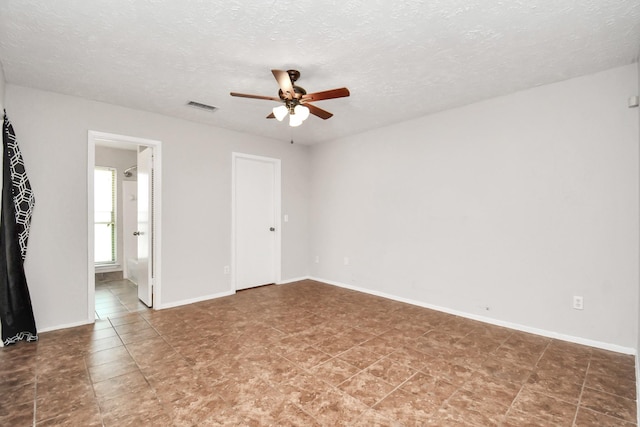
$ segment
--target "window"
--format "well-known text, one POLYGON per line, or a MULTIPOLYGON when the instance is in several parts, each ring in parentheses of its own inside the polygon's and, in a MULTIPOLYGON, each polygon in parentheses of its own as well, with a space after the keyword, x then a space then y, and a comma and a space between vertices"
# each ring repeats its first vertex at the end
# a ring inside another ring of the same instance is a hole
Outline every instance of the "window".
POLYGON ((95 265, 114 264, 116 261, 116 170, 112 168, 102 167, 96 167, 94 173, 94 241, 95 243, 94 254, 95 265))

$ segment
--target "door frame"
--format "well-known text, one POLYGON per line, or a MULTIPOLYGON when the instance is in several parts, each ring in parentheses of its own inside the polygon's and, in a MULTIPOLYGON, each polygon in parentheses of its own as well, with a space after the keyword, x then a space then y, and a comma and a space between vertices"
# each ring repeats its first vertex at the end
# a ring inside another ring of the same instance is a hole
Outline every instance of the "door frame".
POLYGON ((95 323, 95 275, 94 252, 94 184, 95 148, 98 142, 106 143, 114 147, 136 148, 140 146, 147 146, 153 150, 154 162, 153 186, 154 190, 153 203, 154 217, 153 232, 153 270, 154 274, 153 281, 153 308, 158 309, 162 308, 161 289, 161 223, 162 173, 161 164, 161 141, 89 130, 88 135, 88 155, 87 182, 88 244, 87 251, 88 273, 87 281, 88 285, 87 318, 88 323, 95 323))
POLYGON ((237 286, 236 279, 237 275, 236 256, 236 178, 236 163, 238 159, 252 160, 272 163, 274 166, 274 199, 275 239, 274 260, 275 284, 281 283, 281 160, 276 158, 253 155, 236 152, 232 152, 232 168, 231 217, 232 221, 231 240, 231 291, 236 292, 237 286))

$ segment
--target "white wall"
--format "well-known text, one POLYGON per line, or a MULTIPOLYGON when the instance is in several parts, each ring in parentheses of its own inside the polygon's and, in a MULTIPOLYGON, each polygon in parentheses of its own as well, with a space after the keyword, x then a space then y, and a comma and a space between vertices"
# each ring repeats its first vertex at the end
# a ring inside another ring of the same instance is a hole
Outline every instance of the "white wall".
POLYGON ((312 277, 506 323, 635 350, 638 341, 639 215, 638 114, 627 106, 627 97, 638 92, 638 77, 636 64, 529 90, 312 147, 310 262, 312 277), (572 295, 584 296, 584 311, 572 310, 572 295))
POLYGON ((1 62, 0 65, 0 114, 4 108, 5 102, 5 85, 6 87, 4 72, 3 67, 1 62))
MULTIPOLYGON (((640 299, 639 302, 639 306, 637 316, 637 331, 638 335, 636 343, 636 357, 635 361, 636 367, 636 383, 637 407, 640 400, 640 381, 637 380, 640 379, 640 352, 638 351, 640 348, 640 299)), ((638 139, 640 142, 640 108, 636 108, 639 125, 639 130, 638 139)), ((637 69, 638 73, 638 86, 640 90, 640 64, 637 69)), ((637 416, 637 423, 640 423, 640 411, 638 411, 637 416)), ((640 57, 640 47, 639 52, 638 57, 640 57)), ((637 91, 634 95, 638 95, 637 91)), ((639 299, 640 297, 640 291, 639 293, 639 299)), ((638 285, 640 288, 640 283, 638 285)))
POLYGON ((638 92, 638 70, 632 65, 483 102, 310 148, 264 139, 173 118, 7 84, 5 104, 14 124, 36 196, 36 207, 25 267, 39 329, 47 329, 86 321, 87 278, 86 190, 87 130, 95 130, 163 141, 163 302, 169 304, 229 291, 229 277, 222 274, 222 266, 230 264, 230 160, 232 150, 283 159, 283 211, 291 220, 283 225, 283 280, 312 275, 319 278, 465 313, 634 349, 638 343, 638 234, 638 112, 625 106, 627 97, 638 92), (571 310, 571 295, 585 296, 585 311, 571 310), (351 265, 342 265, 346 255, 351 265))
POLYGON ((122 197, 123 193, 123 181, 136 181, 136 175, 129 177, 125 177, 123 172, 130 167, 137 164, 137 151, 97 146, 95 149, 95 162, 96 166, 110 167, 116 169, 116 193, 117 212, 116 223, 116 260, 117 268, 105 269, 99 271, 122 271, 125 265, 126 260, 123 259, 124 248, 123 241, 124 243, 123 226, 124 222, 123 211, 123 201, 122 197))
POLYGON ((168 305, 230 291, 230 277, 223 274, 223 266, 230 265, 231 195, 231 151, 280 158, 282 161, 282 211, 291 217, 282 232, 282 280, 308 276, 307 224, 309 147, 252 136, 164 116, 8 84, 6 88, 6 103, 16 131, 36 198, 28 255, 25 264, 37 325, 41 330, 82 322, 87 318, 87 183, 88 130, 93 130, 162 141, 163 204, 162 209, 162 303, 168 305))

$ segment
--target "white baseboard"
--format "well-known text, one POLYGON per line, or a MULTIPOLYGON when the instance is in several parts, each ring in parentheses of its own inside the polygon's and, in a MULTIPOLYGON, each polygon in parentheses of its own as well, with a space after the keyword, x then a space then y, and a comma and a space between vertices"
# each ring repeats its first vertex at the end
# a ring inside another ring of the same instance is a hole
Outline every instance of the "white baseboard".
POLYGON ((163 304, 159 307, 156 308, 160 310, 177 307, 181 306, 200 302, 219 298, 229 296, 235 294, 235 290, 231 290, 223 292, 191 299, 181 300, 180 301, 163 304))
POLYGON ((490 318, 430 304, 420 301, 400 297, 382 292, 367 289, 338 282, 314 277, 310 277, 310 279, 336 286, 385 298, 430 309, 482 322, 507 328, 565 341, 620 353, 632 355, 637 355, 636 349, 617 345, 559 333, 501 320, 490 318))
MULTIPOLYGON (((220 293, 187 300, 183 300, 163 305, 159 307, 155 307, 153 308, 158 310, 171 308, 214 299, 232 295, 236 292, 232 290, 220 293)), ((44 328, 38 328, 38 333, 51 331, 82 326, 94 323, 96 319, 89 319, 81 321, 67 324, 58 325, 44 328)))
POLYGON ((310 277, 308 276, 304 276, 306 277, 303 277, 288 279, 281 281, 277 283, 279 285, 288 284, 301 281, 310 279, 310 277))
MULTIPOLYGON (((637 355, 636 349, 559 333, 486 317, 434 305, 381 292, 315 277, 309 276, 282 281, 277 284, 288 284, 304 280, 312 280, 343 288, 352 290, 426 308, 507 328, 574 343, 630 355, 637 355)), ((235 289, 215 294, 165 304, 155 309, 167 309, 228 296, 235 294, 235 289)), ((85 325, 93 323, 94 319, 88 319, 83 321, 37 329, 39 333, 85 325)), ((638 358, 636 358, 636 378, 640 378, 640 366, 638 358)), ((640 398, 640 380, 638 385, 638 395, 640 398)))
POLYGON ((50 332, 51 331, 82 326, 91 324, 95 322, 95 319, 89 319, 78 322, 47 327, 45 328, 37 328, 38 333, 50 332))

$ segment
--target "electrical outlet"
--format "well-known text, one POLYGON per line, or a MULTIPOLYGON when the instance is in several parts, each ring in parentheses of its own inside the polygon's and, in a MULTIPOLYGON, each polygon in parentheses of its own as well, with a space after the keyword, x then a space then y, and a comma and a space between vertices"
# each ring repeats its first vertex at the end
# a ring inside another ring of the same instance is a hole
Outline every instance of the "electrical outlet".
POLYGON ((224 269, 223 270, 225 275, 228 274, 230 274, 230 266, 224 266, 224 269))
POLYGON ((348 257, 344 257, 344 265, 349 265, 349 259, 348 257))
POLYGON ((573 299, 573 308, 577 310, 583 310, 584 306, 583 305, 583 297, 581 296, 574 296, 573 299))
POLYGON ((315 263, 319 264, 320 262, 320 258, 317 254, 315 257, 315 263))

